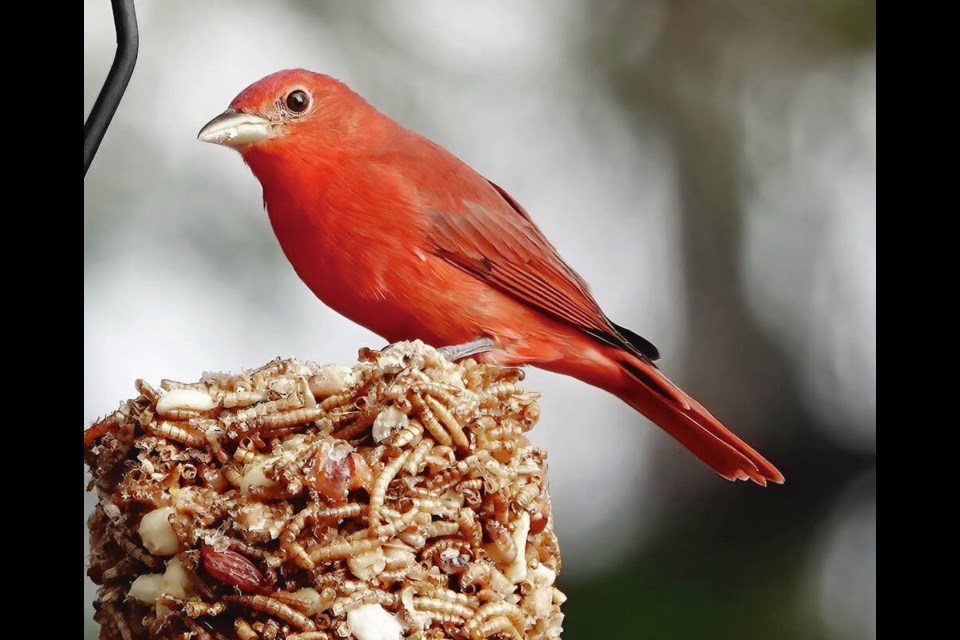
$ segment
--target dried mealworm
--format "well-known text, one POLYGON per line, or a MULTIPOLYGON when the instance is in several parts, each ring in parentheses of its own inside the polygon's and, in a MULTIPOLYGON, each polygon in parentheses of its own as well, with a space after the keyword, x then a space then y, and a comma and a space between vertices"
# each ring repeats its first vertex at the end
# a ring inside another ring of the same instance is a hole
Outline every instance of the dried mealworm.
POLYGON ((265 620, 258 620, 252 623, 253 629, 265 640, 274 640, 280 637, 281 629, 280 625, 273 617, 265 620))
POLYGON ((250 391, 228 392, 223 395, 222 406, 225 408, 242 408, 265 401, 268 397, 268 392, 264 390, 250 391))
POLYGON ((270 552, 266 550, 238 539, 230 537, 225 537, 223 540, 231 550, 236 551, 244 555, 257 558, 266 559, 270 556, 270 552))
POLYGON ((236 487, 241 487, 242 474, 235 466, 227 466, 223 468, 222 476, 233 486, 236 487))
POLYGON ((309 618, 298 612, 288 605, 270 596, 258 595, 228 595, 223 598, 226 602, 239 604, 266 613, 302 630, 310 631, 315 630, 315 625, 309 618))
POLYGON ((491 457, 489 452, 484 450, 480 450, 475 453, 457 462, 456 465, 429 479, 427 483, 430 488, 434 490, 439 490, 450 486, 457 482, 462 478, 478 470, 490 461, 491 457))
POLYGON ((442 470, 456 463, 457 459, 456 452, 452 446, 442 445, 439 444, 432 449, 430 454, 426 460, 430 468, 429 475, 436 475, 442 470))
POLYGON ((190 637, 195 638, 198 640, 213 640, 213 636, 204 628, 191 618, 187 617, 181 617, 181 620, 188 629, 190 629, 190 637))
POLYGON ((215 426, 205 430, 205 437, 210 450, 216 460, 222 465, 228 463, 230 459, 229 455, 223 448, 220 441, 225 434, 219 426, 215 426))
POLYGON ((379 408, 366 408, 354 414, 340 414, 340 416, 352 415, 356 416, 353 422, 347 426, 333 433, 332 437, 343 440, 349 440, 354 438, 372 426, 376 417, 379 412, 379 408))
POLYGON ((386 570, 378 574, 377 579, 383 583, 388 585, 404 579, 411 571, 414 567, 408 566, 392 570, 386 570))
POLYGON ((412 419, 402 428, 395 434, 390 445, 399 449, 401 449, 414 442, 417 438, 421 438, 424 430, 422 423, 418 420, 412 419))
POLYGON ((239 463, 245 465, 253 462, 257 455, 253 439, 248 437, 241 438, 233 455, 233 459, 239 463))
POLYGON ((449 406, 456 404, 458 401, 455 393, 459 393, 460 389, 453 385, 430 380, 425 380, 420 382, 416 382, 410 385, 409 389, 414 393, 421 394, 428 394, 442 401, 449 406))
POLYGON ((400 517, 389 523, 375 527, 373 530, 374 537, 381 538, 388 538, 394 536, 400 531, 406 528, 412 523, 419 512, 417 508, 412 508, 400 517))
POLYGON ((317 505, 313 503, 307 506, 289 520, 280 536, 281 544, 288 544, 294 542, 299 536, 308 519, 315 516, 317 512, 317 505))
POLYGON ((368 586, 362 583, 357 590, 346 597, 340 599, 333 604, 330 611, 336 616, 341 616, 353 609, 365 604, 372 604, 374 603, 393 607, 396 603, 396 595, 388 592, 377 589, 372 589, 368 586))
POLYGON ((501 399, 510 395, 514 395, 520 392, 519 386, 513 382, 499 382, 488 386, 480 393, 485 405, 495 404, 501 399))
POLYGON ((505 616, 496 616, 477 626, 473 638, 484 639, 496 635, 506 636, 513 640, 523 640, 523 638, 509 618, 505 616))
POLYGON ((346 392, 328 397, 320 403, 319 408, 327 412, 332 410, 352 403, 354 396, 352 392, 346 392))
POLYGON ((482 548, 482 528, 475 512, 469 508, 463 508, 458 512, 456 520, 460 530, 460 535, 472 545, 476 549, 482 548))
POLYGON ((472 594, 486 588, 490 585, 491 577, 491 565, 486 562, 472 562, 460 576, 459 585, 462 592, 466 594, 472 594))
POLYGON ((113 602, 100 605, 107 614, 117 630, 118 630, 123 640, 132 640, 132 636, 130 628, 125 617, 120 612, 116 605, 113 602))
POLYGON ((380 541, 375 538, 368 538, 352 541, 336 542, 312 548, 309 553, 312 560, 316 563, 320 563, 335 560, 340 560, 372 550, 380 546, 380 541))
POLYGON ((290 606, 294 609, 306 615, 310 615, 311 607, 310 603, 293 593, 284 591, 276 591, 271 594, 272 597, 290 606))
POLYGON ((459 523, 439 520, 431 523, 425 527, 424 534, 428 540, 429 539, 437 537, 455 535, 459 530, 459 523))
POLYGON ((464 449, 469 449, 469 441, 462 427, 446 406, 431 395, 428 395, 423 398, 424 403, 429 407, 432 412, 446 428, 450 435, 454 444, 464 449))
POLYGON ((358 516, 367 509, 367 505, 359 503, 350 503, 346 505, 318 510, 314 515, 315 520, 333 520, 340 521, 358 516))
POLYGON ((245 619, 237 617, 234 621, 234 628, 240 640, 259 640, 260 636, 245 619))
POLYGON ((242 422, 259 421, 269 416, 284 415, 288 413, 293 413, 304 408, 301 399, 295 395, 289 396, 262 403, 237 411, 233 414, 235 419, 242 422))
POLYGON ((533 501, 540 494, 541 488, 536 482, 529 482, 522 487, 513 498, 513 503, 520 509, 526 510, 533 501))
POLYGON ((416 556, 411 548, 401 543, 394 542, 385 544, 383 548, 386 560, 385 568, 387 571, 411 567, 416 561, 416 556))
POLYGON ((119 578, 120 579, 125 578, 131 569, 129 560, 125 559, 118 564, 105 569, 101 574, 101 578, 104 583, 106 583, 119 578))
POLYGON ((434 515, 449 514, 450 511, 439 497, 428 496, 430 497, 416 497, 412 498, 412 502, 420 511, 434 515))
POLYGON ((371 526, 378 524, 380 519, 380 510, 383 506, 387 488, 392 480, 394 479, 407 458, 411 454, 409 450, 403 451, 386 465, 374 483, 370 495, 368 519, 371 526))
POLYGON ((483 482, 481 478, 474 478, 472 479, 466 480, 459 482, 456 486, 456 492, 474 491, 478 491, 482 488, 483 482))
POLYGON ((427 597, 416 597, 412 600, 417 610, 433 613, 445 614, 458 619, 463 622, 471 618, 476 613, 474 609, 463 604, 451 602, 437 598, 427 597))
POLYGON ((272 414, 264 415, 255 421, 255 428, 259 431, 268 431, 305 424, 312 422, 319 418, 324 412, 320 407, 306 408, 272 414))
POLYGON ((540 409, 537 403, 532 403, 524 409, 524 422, 527 428, 528 429, 538 422, 540 417, 540 409))
POLYGON ((168 379, 162 379, 159 385, 162 390, 167 391, 178 389, 186 389, 197 390, 201 389, 205 390, 205 386, 200 383, 184 383, 168 379))
POLYGON ((204 446, 206 443, 206 437, 187 423, 163 421, 158 423, 151 423, 148 428, 148 432, 165 439, 177 442, 184 445, 197 448, 204 446))
POLYGON ((116 527, 109 528, 116 543, 125 554, 135 559, 151 569, 158 569, 162 564, 161 560, 147 553, 129 538, 123 536, 124 531, 116 527))
POLYGON ((430 438, 423 438, 413 451, 410 454, 404 466, 404 470, 411 475, 415 475, 419 474, 421 466, 436 442, 430 438))
POLYGON ((167 520, 170 527, 178 541, 178 545, 180 549, 188 549, 192 547, 195 539, 194 529, 178 513, 174 511, 167 516, 167 520))
POLYGON ((284 547, 288 557, 292 559, 297 565, 304 569, 311 570, 315 568, 315 564, 303 546, 298 542, 289 542, 284 547))
POLYGON ((555 532, 551 529, 545 529, 540 536, 539 546, 540 558, 541 563, 550 560, 555 560, 556 564, 552 569, 558 573, 561 571, 562 559, 559 549, 559 544, 555 532))
POLYGON ((162 415, 166 418, 177 421, 187 421, 201 417, 201 412, 193 409, 167 409, 162 415))
POLYGON ((452 439, 450 435, 439 422, 431 409, 426 403, 422 397, 418 395, 413 395, 414 403, 420 412, 420 420, 426 429, 439 444, 447 446, 452 445, 452 439))
POLYGON ((181 606, 183 613, 192 618, 203 616, 218 616, 226 610, 227 605, 223 602, 212 603, 194 600, 181 601, 181 606))
POLYGON ((315 585, 318 589, 322 589, 321 596, 329 591, 334 591, 342 585, 346 580, 346 574, 347 570, 345 566, 334 565, 332 568, 318 569, 311 572, 314 579, 315 585))
POLYGON ((436 556, 441 552, 456 546, 462 546, 465 542, 456 536, 451 538, 441 538, 433 541, 424 547, 421 553, 421 559, 426 562, 432 564, 436 563, 436 556))
POLYGON ((430 596, 444 601, 461 604, 469 607, 474 610, 478 603, 476 598, 462 593, 457 592, 447 588, 439 587, 430 592, 430 596))
POLYGON ((479 634, 483 624, 488 620, 500 616, 504 616, 509 619, 515 629, 519 634, 523 631, 525 624, 525 619, 523 611, 516 605, 503 601, 505 602, 492 602, 481 606, 473 617, 469 619, 463 629, 466 634, 473 638, 481 638, 486 637, 479 634))
POLYGON ((279 358, 275 358, 275 359, 260 367, 249 371, 246 373, 252 378, 258 377, 267 378, 276 376, 287 367, 287 363, 279 358))
POLYGON ((502 448, 518 439, 523 434, 522 426, 517 421, 505 420, 499 425, 493 428, 487 430, 481 431, 480 440, 489 448, 502 448))
POLYGON ((135 387, 138 392, 147 399, 150 403, 155 405, 159 397, 159 395, 154 387, 153 387, 143 379, 137 379, 135 382, 135 387))

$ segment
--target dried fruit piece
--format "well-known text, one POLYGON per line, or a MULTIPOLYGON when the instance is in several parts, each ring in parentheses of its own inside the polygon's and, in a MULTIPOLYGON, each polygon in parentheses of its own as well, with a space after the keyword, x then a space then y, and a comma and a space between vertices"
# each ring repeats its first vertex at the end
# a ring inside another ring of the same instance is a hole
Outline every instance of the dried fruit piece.
POLYGON ((200 551, 201 561, 206 572, 213 578, 222 583, 248 593, 261 591, 266 581, 263 575, 252 562, 239 553, 229 550, 219 551, 210 546, 204 545, 200 551))
POLYGON ((358 453, 355 452, 350 454, 351 465, 351 472, 349 490, 364 489, 370 492, 373 482, 373 473, 367 461, 358 453))
POLYGON ((349 488, 351 476, 352 462, 350 455, 352 448, 347 442, 334 445, 324 442, 316 457, 316 464, 313 477, 313 485, 321 495, 327 498, 335 506, 345 504, 349 488))

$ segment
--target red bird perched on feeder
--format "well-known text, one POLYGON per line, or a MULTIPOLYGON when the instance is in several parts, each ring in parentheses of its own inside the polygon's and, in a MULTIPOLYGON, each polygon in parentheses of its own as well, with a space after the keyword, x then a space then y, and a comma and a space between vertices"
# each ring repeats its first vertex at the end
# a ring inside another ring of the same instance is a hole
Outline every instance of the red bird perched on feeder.
POLYGON ((562 259, 522 207, 509 194, 437 144, 393 121, 336 79, 304 70, 285 70, 266 77, 242 91, 225 111, 200 130, 199 140, 236 148, 262 184, 264 203, 280 245, 299 276, 318 297, 336 311, 393 342, 412 338, 443 346, 453 358, 480 353, 485 360, 508 365, 530 364, 574 377, 611 392, 664 429, 723 478, 782 483, 784 477, 773 465, 721 424, 706 409, 667 379, 653 363, 660 355, 650 342, 607 319, 586 284, 562 259))

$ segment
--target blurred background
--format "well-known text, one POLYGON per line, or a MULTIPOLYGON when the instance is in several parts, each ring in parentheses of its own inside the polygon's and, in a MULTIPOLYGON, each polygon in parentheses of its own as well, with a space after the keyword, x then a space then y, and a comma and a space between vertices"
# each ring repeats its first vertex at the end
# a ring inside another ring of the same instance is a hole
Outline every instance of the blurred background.
MULTIPOLYGON (((278 68, 305 67, 339 77, 389 115, 444 145, 522 202, 569 263, 584 276, 609 316, 659 345, 664 370, 781 468, 788 483, 769 489, 725 482, 615 398, 576 381, 533 370, 526 385, 542 392, 542 421, 531 438, 549 451, 556 525, 565 557, 559 585, 568 595, 564 638, 797 638, 862 639, 876 636, 876 3, 856 0, 489 1, 480 3, 367 1, 344 3, 165 0, 138 3, 142 43, 137 71, 84 185, 84 426, 132 395, 134 378, 196 380, 204 370, 239 370, 281 355, 350 364, 360 346, 381 347, 383 340, 329 311, 301 284, 282 255, 262 209, 260 187, 236 153, 195 141, 197 131, 247 85, 278 68)), ((116 42, 108 0, 84 0, 84 111, 89 112, 112 58, 116 42)), ((85 578, 84 636, 93 638, 92 584, 85 578)), ((85 520, 93 498, 84 494, 85 520)))

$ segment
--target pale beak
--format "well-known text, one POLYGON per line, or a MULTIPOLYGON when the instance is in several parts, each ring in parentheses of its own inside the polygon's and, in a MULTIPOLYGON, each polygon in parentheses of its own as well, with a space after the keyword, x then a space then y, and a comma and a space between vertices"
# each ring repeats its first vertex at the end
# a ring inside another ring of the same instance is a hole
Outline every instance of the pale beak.
POLYGON ((235 148, 238 148, 271 138, 271 123, 267 120, 253 115, 242 113, 233 109, 228 109, 210 121, 200 131, 197 138, 201 141, 235 148))

